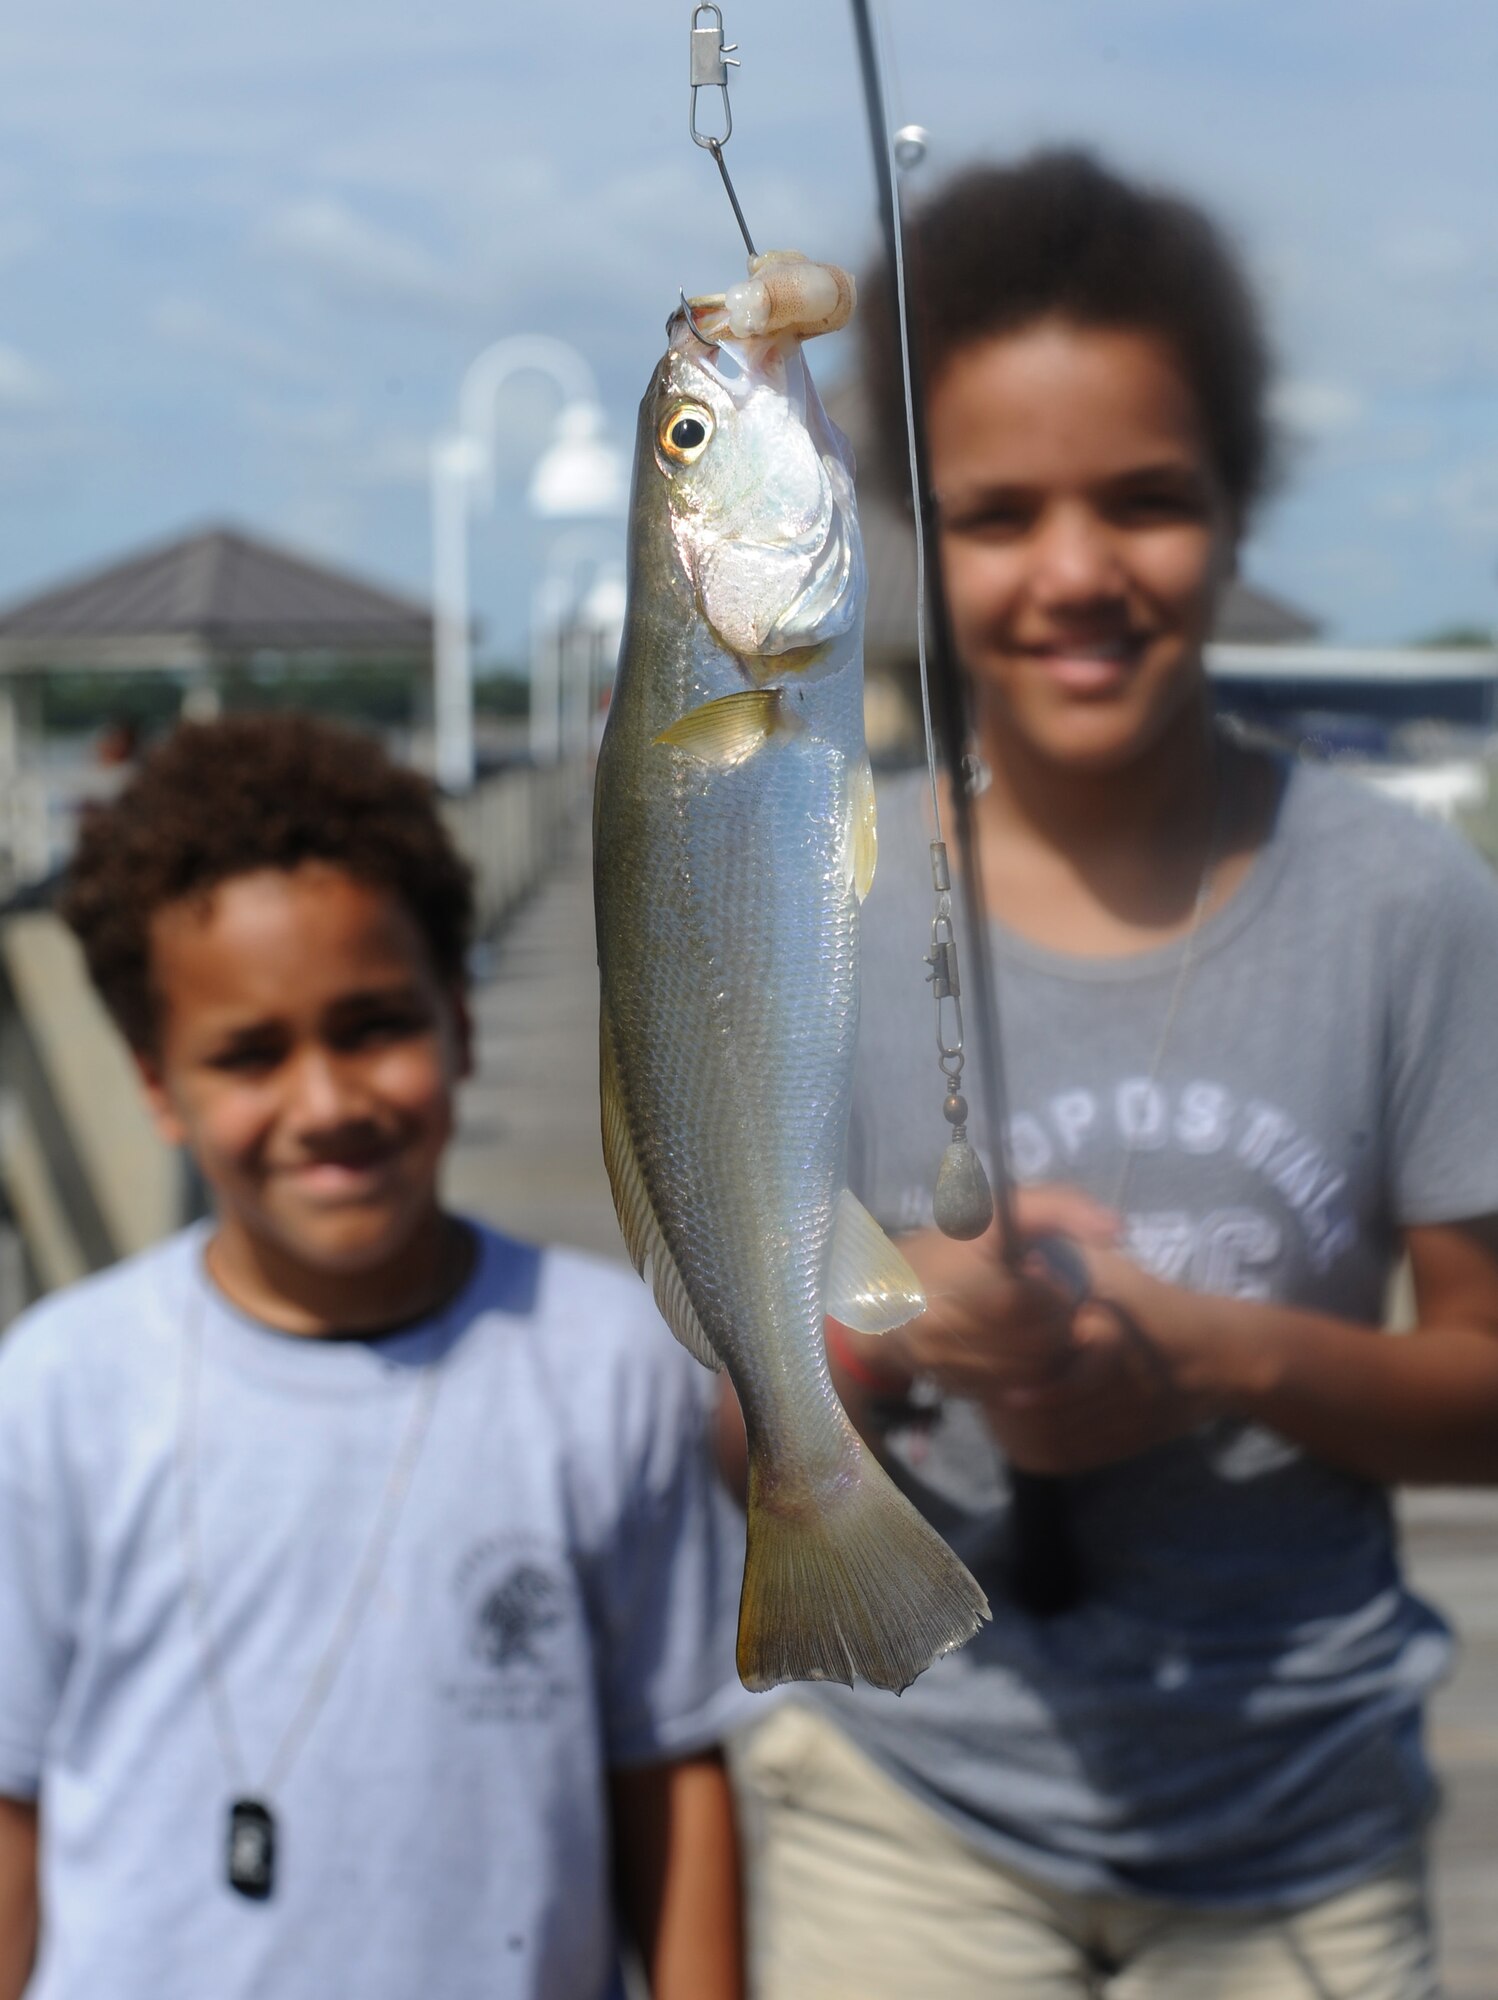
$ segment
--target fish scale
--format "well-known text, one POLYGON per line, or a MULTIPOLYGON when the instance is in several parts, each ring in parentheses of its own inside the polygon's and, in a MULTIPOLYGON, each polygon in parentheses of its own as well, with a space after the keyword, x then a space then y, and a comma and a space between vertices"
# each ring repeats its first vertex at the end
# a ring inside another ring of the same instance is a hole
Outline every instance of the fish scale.
POLYGON ((858 905, 872 867, 872 791, 863 739, 861 629, 864 578, 847 445, 823 413, 793 331, 743 342, 704 334, 690 310, 673 318, 671 344, 642 402, 632 503, 628 609, 620 665, 598 764, 595 827, 604 1148, 627 1245, 678 1337, 709 1365, 726 1367, 743 1411, 749 1448, 748 1547, 739 1636, 739 1670, 750 1687, 796 1678, 864 1678, 895 1690, 973 1632, 988 1607, 976 1583, 865 1450, 840 1406, 827 1367, 823 1329, 828 1310, 872 1332, 897 1324, 924 1304, 913 1271, 846 1190, 846 1153, 858 1011, 858 905))
MULTIPOLYGON (((703 908, 704 925, 732 977, 713 1012, 714 1043, 669 1042, 644 1066, 646 1094, 658 1068, 675 1071, 660 1095, 701 1186, 740 1186, 752 1229, 725 1233, 712 1212, 676 1235, 677 1258, 690 1291, 713 1304, 703 1320, 718 1352, 749 1370, 759 1347, 752 1341, 741 1355, 750 1319, 741 1308, 753 1300, 753 1325, 771 1325, 808 1349, 820 1327, 819 1299, 833 1200, 840 1184, 829 1134, 848 1117, 845 1078, 856 1024, 856 932, 850 897, 827 886, 809 898, 800 879, 760 864, 771 843, 755 839, 756 820, 777 826, 805 824, 826 835, 842 759, 789 744, 751 812, 736 811, 731 797, 704 802, 704 810, 675 821, 686 870, 693 878, 721 885, 703 908), (813 969, 829 1004, 808 1009, 802 1033, 788 1041, 783 1030, 813 969)), ((689 1018, 702 999, 702 966, 687 959, 686 989, 665 1000, 661 1018, 689 1018)), ((835 857, 823 856, 816 874, 829 875, 835 857)), ((730 773, 747 791, 755 774, 730 773)))

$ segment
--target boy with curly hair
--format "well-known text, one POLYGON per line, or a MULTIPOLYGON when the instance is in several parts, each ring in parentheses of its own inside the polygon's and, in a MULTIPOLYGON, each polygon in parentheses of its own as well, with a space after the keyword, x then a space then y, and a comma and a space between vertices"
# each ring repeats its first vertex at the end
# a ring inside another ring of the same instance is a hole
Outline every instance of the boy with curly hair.
POLYGON ((422 783, 361 737, 283 715, 180 728, 83 832, 65 904, 99 991, 130 1046, 159 1130, 188 1151, 213 1196, 213 1219, 34 1308, 0 1345, 0 2000, 255 2000, 617 1996, 616 1904, 660 2000, 739 1995, 736 1843, 716 1742, 741 1701, 730 1663, 736 1553, 702 1455, 693 1372, 629 1275, 569 1252, 533 1249, 446 1212, 438 1180, 471 1041, 463 987, 471 887, 422 783))

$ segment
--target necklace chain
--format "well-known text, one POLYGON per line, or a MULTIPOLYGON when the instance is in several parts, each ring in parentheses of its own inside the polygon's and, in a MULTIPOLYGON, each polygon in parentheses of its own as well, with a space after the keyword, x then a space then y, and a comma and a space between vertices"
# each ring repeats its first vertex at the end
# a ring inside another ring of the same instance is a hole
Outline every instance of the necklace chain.
MULTIPOLYGON (((433 1356, 427 1362, 371 1529, 331 1636, 290 1719, 270 1757, 259 1794, 273 1798, 292 1769, 353 1646, 382 1573, 430 1426, 440 1384, 446 1317, 438 1328, 433 1356)), ((239 1794, 251 1789, 220 1652, 208 1618, 197 1475, 203 1365, 204 1292, 197 1288, 190 1294, 182 1347, 178 1432, 179 1531, 185 1592, 219 1748, 232 1788, 239 1794)), ((460 1283, 453 1304, 466 1288, 460 1283)))
MULTIPOLYGON (((1194 966, 1201 927, 1213 893, 1226 835, 1228 782, 1226 765, 1214 738, 1217 783, 1210 831, 1193 905, 1167 1007, 1146 1080, 1146 1095, 1153 1096, 1194 966)), ((1138 1145, 1132 1136, 1126 1140, 1109 1206, 1120 1216, 1138 1145)))

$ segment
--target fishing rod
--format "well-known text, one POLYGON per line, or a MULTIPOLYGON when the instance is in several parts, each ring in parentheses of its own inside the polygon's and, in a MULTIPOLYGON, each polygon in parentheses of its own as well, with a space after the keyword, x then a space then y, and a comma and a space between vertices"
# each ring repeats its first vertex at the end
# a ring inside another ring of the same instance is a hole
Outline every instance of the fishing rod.
MULTIPOLYGON (((1060 1236, 1020 1237, 1005 1146, 1008 1120, 996 982, 986 942, 986 901, 973 819, 974 771, 967 749, 971 729, 964 677, 957 662, 940 562, 928 559, 939 546, 922 397, 918 323, 906 285, 905 239, 896 164, 916 166, 925 155, 925 134, 914 126, 890 137, 880 59, 867 0, 852 0, 855 30, 900 347, 916 539, 918 660, 934 829, 930 852, 935 905, 927 963, 936 1006, 938 1061, 946 1086, 942 1110, 951 1132, 937 1177, 933 1214, 946 1234, 961 1239, 976 1238, 997 1219, 1001 1257, 1013 1272, 1038 1260, 1049 1279, 1074 1306, 1089 1294, 1088 1266, 1075 1245, 1060 1236), (966 1057, 964 1019, 948 850, 943 836, 935 736, 939 729, 949 784, 951 815, 960 858, 962 898, 969 933, 976 941, 972 962, 974 1007, 980 1026, 982 1098, 992 1162, 992 1180, 967 1135, 968 1103, 961 1087, 966 1057)), ((1059 1480, 1011 1468, 1012 1588, 1019 1603, 1040 1616, 1068 1609, 1079 1594, 1079 1569, 1065 1488, 1059 1480)), ((722 151, 733 131, 728 69, 739 67, 716 0, 701 0, 691 9, 689 134, 714 160, 751 260, 758 256, 722 151), (702 90, 719 92, 721 131, 703 128, 698 99, 702 90)))
MULTIPOLYGON (((934 715, 948 775, 952 823, 959 854, 964 915, 974 947, 969 965, 981 1056, 980 1083, 991 1160, 992 1190, 989 1205, 963 1162, 964 1194, 947 1234, 979 1235, 993 1217, 998 1221, 1001 1257, 1012 1272, 1037 1259, 1054 1285, 1074 1307, 1089 1295, 1087 1263, 1074 1243, 1060 1236, 1022 1238, 1016 1224, 1013 1180, 1006 1154, 1007 1098, 996 979, 988 944, 987 905, 973 811, 975 769, 968 755, 970 712, 965 677, 957 660, 941 563, 922 385, 919 320, 907 286, 906 242, 898 169, 917 166, 926 154, 926 135, 918 126, 891 133, 879 49, 868 0, 851 2, 902 368, 917 555, 917 639, 937 838, 932 844, 933 889, 938 900, 930 963, 938 1010, 937 1040, 944 1075, 961 1077, 961 987, 949 905, 950 874, 941 829, 932 735, 934 715), (956 1035, 945 1034, 941 1009, 945 999, 953 1004, 956 1035)), ((1040 1616, 1068 1609, 1080 1595, 1080 1573, 1067 1489, 1059 1479, 1011 1469, 1012 1587, 1019 1602, 1040 1616)), ((942 1110, 955 1131, 943 1167, 965 1140, 966 1101, 953 1083, 942 1110)))

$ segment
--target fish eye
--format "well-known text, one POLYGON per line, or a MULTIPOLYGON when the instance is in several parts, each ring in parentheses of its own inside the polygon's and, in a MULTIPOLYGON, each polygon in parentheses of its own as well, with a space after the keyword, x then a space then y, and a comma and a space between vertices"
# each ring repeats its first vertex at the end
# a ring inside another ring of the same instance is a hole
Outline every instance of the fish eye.
POLYGON ((692 464, 699 458, 713 435, 714 421, 711 411, 699 404, 687 403, 674 406, 668 413, 660 426, 659 437, 660 447, 667 457, 680 464, 692 464))

